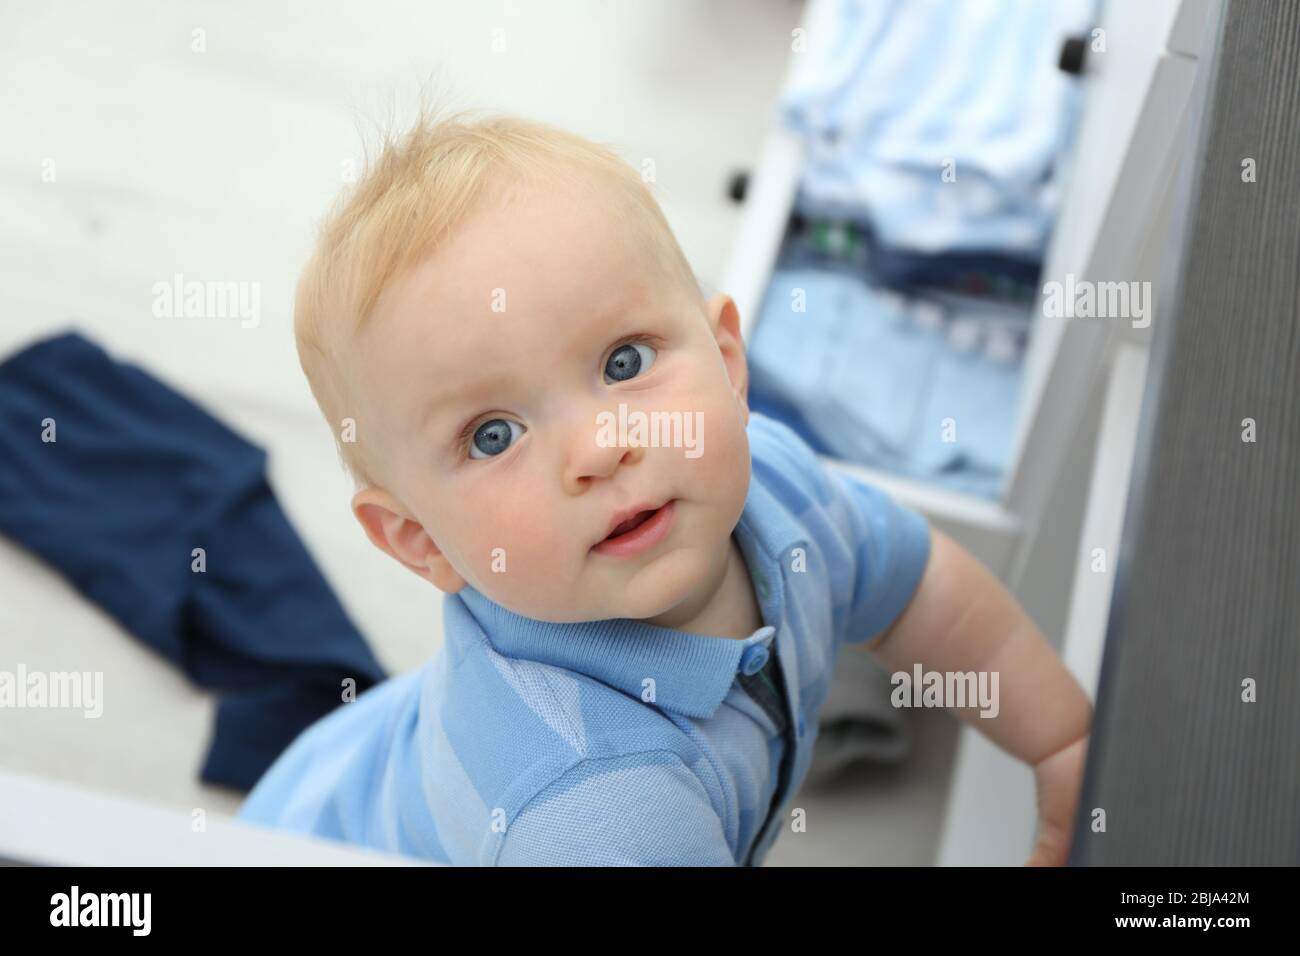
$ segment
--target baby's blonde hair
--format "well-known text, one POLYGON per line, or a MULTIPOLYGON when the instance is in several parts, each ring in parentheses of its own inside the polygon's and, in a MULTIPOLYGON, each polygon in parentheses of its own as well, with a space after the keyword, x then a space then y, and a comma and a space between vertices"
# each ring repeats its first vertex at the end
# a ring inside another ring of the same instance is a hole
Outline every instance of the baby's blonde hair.
POLYGON ((623 225, 641 231, 660 274, 682 280, 695 300, 702 299, 700 287, 660 208, 641 175, 610 148, 548 124, 508 116, 471 117, 466 110, 439 120, 426 108, 403 136, 384 135, 377 158, 366 168, 353 188, 344 192, 320 228, 316 246, 300 278, 296 292, 294 328, 300 362, 315 397, 333 433, 344 466, 360 489, 376 483, 363 451, 365 422, 356 423, 354 436, 346 436, 345 419, 356 416, 351 404, 356 382, 348 359, 353 336, 365 328, 384 289, 394 277, 436 251, 496 182, 516 180, 574 186, 613 198, 612 210, 623 225))

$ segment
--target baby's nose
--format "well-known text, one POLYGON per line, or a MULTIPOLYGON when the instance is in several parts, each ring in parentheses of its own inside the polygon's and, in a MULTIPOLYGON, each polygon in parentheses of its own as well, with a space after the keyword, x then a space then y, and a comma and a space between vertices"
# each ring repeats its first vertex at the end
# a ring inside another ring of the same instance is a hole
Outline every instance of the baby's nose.
POLYGON ((566 465, 566 483, 572 491, 582 490, 593 479, 611 478, 622 467, 635 464, 645 457, 645 448, 628 444, 626 435, 620 434, 616 421, 611 428, 607 420, 601 419, 593 423, 590 419, 585 423, 580 423, 569 429, 568 454, 566 465))

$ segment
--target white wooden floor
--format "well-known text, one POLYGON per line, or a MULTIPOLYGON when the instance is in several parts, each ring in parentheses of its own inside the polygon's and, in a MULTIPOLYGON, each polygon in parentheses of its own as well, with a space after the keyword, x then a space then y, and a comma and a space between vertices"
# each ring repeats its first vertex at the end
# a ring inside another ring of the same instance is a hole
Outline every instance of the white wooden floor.
MULTIPOLYGON (((340 188, 344 166, 361 158, 358 129, 385 112, 388 99, 409 105, 426 78, 460 105, 522 113, 617 145, 628 160, 655 159, 662 205, 702 280, 714 285, 734 236, 736 210, 722 196, 727 173, 754 161, 802 7, 788 0, 507 3, 384 2, 327 4, 294 2, 172 2, 27 4, 0 8, 0 213, 0 356, 36 339, 74 327, 188 394, 271 452, 273 484, 287 513, 390 672, 410 670, 434 654, 441 640, 440 595, 370 547, 348 512, 349 489, 297 364, 291 333, 291 294, 316 221, 340 188), (160 319, 153 317, 151 287, 180 273, 188 279, 261 283, 261 322, 247 329, 234 319, 160 319)), ((0 538, 0 669, 103 670, 105 716, 90 721, 73 712, 18 710, 0 713, 0 766, 186 808, 231 813, 240 796, 197 784, 198 769, 208 738, 214 703, 21 550, 0 538)), ((945 713, 917 713, 917 757, 903 767, 855 771, 802 799, 809 831, 780 838, 772 864, 930 863, 934 856, 956 725, 945 713)))

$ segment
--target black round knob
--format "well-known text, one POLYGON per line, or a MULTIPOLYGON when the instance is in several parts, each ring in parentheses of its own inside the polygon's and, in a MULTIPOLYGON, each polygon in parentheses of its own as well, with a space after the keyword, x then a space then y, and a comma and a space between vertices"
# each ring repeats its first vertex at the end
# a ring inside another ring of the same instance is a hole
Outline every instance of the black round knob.
POLYGON ((1081 74, 1084 68, 1088 45, 1086 37, 1069 37, 1063 42, 1058 65, 1061 71, 1074 75, 1081 74))
POLYGON ((747 191, 749 176, 748 171, 737 171, 732 173, 728 183, 727 194, 732 201, 738 203, 743 202, 747 191))

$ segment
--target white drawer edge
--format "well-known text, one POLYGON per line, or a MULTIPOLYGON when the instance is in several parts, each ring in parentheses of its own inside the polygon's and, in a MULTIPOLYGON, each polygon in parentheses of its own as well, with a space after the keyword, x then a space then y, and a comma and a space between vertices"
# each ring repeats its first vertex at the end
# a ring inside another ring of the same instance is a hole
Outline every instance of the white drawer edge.
POLYGON ((345 844, 252 826, 213 812, 206 813, 205 830, 195 833, 193 812, 156 804, 0 768, 0 857, 22 863, 92 866, 184 866, 285 865, 330 866, 421 865, 422 861, 345 844))
POLYGON ((1022 526, 1020 519, 991 500, 948 490, 932 483, 900 476, 866 466, 825 455, 818 455, 824 464, 834 467, 882 490, 899 503, 922 512, 929 517, 941 519, 954 524, 1012 538, 1020 534, 1022 526))
POLYGON ((750 342, 790 218, 804 162, 803 142, 796 134, 777 125, 766 140, 757 165, 751 174, 739 226, 718 291, 725 292, 733 298, 739 310, 742 337, 745 342, 750 342))

